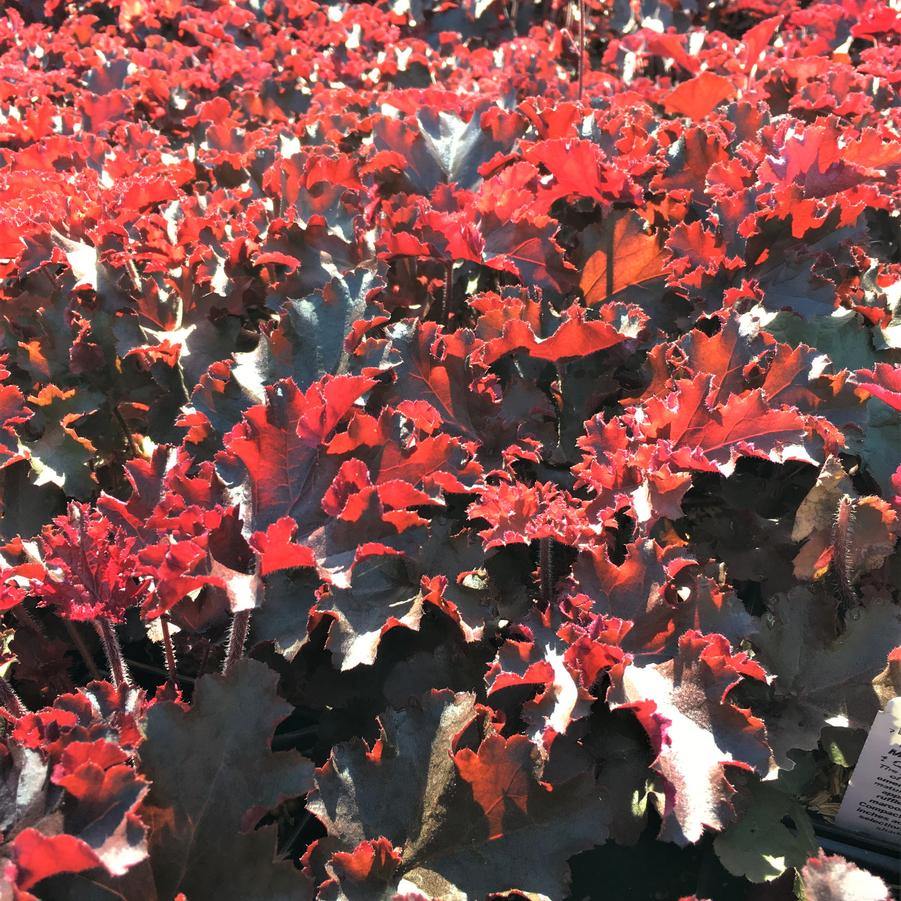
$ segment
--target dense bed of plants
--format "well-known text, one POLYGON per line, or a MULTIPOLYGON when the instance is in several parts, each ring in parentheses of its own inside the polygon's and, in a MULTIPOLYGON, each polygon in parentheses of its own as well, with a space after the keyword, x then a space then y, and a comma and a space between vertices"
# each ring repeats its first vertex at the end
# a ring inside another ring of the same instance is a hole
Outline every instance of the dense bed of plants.
POLYGON ((866 729, 884 702, 901 690, 900 521, 901 503, 901 12, 878 0, 581 0, 401 0, 329 5, 308 0, 8 0, 0 27, 0 603, 2 612, 1 899, 315 899, 680 898, 886 901, 881 878, 818 850, 813 824, 834 817, 866 729))

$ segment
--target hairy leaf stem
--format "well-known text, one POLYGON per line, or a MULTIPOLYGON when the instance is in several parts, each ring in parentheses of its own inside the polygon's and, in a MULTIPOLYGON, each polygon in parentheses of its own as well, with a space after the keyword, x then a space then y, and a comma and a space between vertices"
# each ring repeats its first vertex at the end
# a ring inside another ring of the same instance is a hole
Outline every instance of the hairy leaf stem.
POLYGON ((25 706, 5 677, 0 676, 0 707, 4 708, 10 715, 16 718, 20 718, 28 712, 25 706))
POLYGON ((542 600, 546 603, 550 603, 552 599, 555 575, 553 571, 553 554, 554 540, 549 537, 544 537, 539 540, 539 568, 542 600))
POLYGON ((222 674, 227 676, 237 662, 242 657, 249 629, 251 609, 238 611, 234 613, 228 640, 226 655, 223 665, 222 674))
POLYGON ((832 556, 833 568, 837 578, 839 591, 843 604, 848 607, 856 605, 857 599, 853 586, 853 574, 852 545, 856 511, 856 501, 846 494, 839 501, 832 533, 832 556))
POLYGON ((112 622, 107 617, 101 617, 93 621, 109 664, 111 676, 117 687, 123 684, 130 687, 132 683, 129 671, 123 657, 120 645, 112 622))
POLYGON ((176 659, 169 626, 169 616, 165 614, 160 617, 160 621, 163 643, 167 676, 168 680, 172 685, 177 687, 176 659))
POLYGON ((583 98, 585 58, 585 0, 579 0, 579 53, 578 76, 578 100, 580 104, 583 98))

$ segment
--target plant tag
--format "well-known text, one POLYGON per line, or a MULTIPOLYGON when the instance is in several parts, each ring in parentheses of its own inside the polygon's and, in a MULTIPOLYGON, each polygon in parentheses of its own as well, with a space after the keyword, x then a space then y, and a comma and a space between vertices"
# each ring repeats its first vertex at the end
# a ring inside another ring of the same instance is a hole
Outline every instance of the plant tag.
POLYGON ((893 843, 901 842, 901 697, 896 697, 876 716, 836 818, 836 825, 893 843))

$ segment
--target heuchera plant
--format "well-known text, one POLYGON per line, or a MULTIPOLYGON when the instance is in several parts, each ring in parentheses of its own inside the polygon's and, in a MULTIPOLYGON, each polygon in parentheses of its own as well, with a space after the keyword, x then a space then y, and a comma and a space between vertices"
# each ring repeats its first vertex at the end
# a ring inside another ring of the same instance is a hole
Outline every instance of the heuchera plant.
POLYGON ((901 692, 901 227, 901 13, 877 0, 568 0, 196 0, 7 0, 0 26, 0 674, 0 849, 3 899, 257 899, 696 898, 888 901, 883 879, 818 849, 814 826, 833 818, 869 724, 886 700, 901 692))

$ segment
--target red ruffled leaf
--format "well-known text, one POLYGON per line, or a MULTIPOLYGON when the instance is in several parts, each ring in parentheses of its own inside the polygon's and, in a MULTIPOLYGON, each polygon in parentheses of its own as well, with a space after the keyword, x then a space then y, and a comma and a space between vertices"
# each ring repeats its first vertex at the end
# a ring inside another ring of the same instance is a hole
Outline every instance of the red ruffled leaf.
POLYGON ((860 391, 877 398, 896 410, 901 410, 901 366, 894 366, 884 363, 879 363, 871 370, 857 370, 856 376, 860 391))
POLYGON ((99 859, 90 846, 82 840, 70 834, 46 835, 35 829, 29 828, 20 833, 14 841, 16 874, 16 881, 20 889, 27 890, 33 887, 42 880, 61 873, 76 873, 99 866, 99 859))
POLYGON ((325 379, 313 385, 305 394, 289 379, 266 389, 266 403, 246 410, 243 420, 224 439, 226 452, 246 468, 254 528, 263 530, 287 515, 297 517, 313 502, 308 493, 326 444, 337 426, 350 412, 358 398, 376 383, 370 379, 352 376, 325 379))
POLYGON ((710 71, 703 71, 693 78, 680 83, 663 101, 664 109, 670 113, 685 116, 694 120, 700 120, 713 110, 722 101, 733 98, 737 92, 731 81, 710 71))
POLYGON ((648 230, 644 221, 634 211, 622 211, 606 216, 601 226, 587 230, 580 287, 586 302, 590 305, 601 303, 609 297, 633 286, 641 285, 663 275, 669 253, 664 249, 662 239, 648 230))

